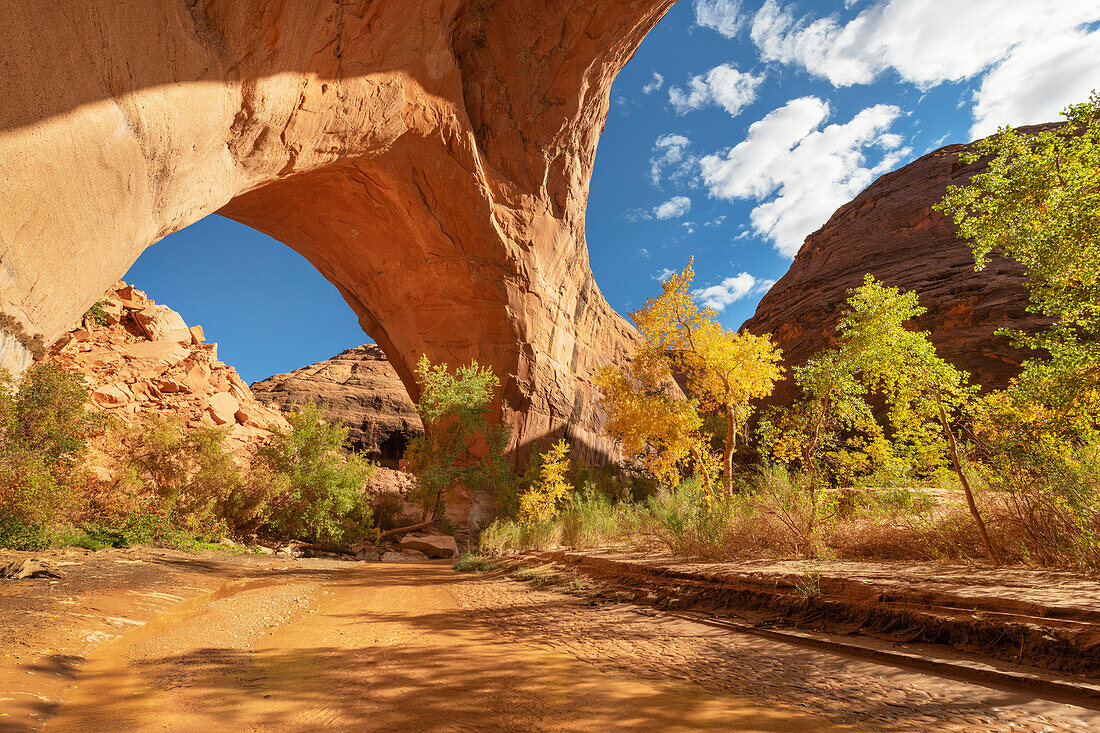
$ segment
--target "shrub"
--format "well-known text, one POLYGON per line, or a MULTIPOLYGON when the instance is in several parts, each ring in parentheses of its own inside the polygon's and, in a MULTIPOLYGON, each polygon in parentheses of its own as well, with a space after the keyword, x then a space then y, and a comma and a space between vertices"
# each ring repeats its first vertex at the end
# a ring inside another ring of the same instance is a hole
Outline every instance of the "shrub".
POLYGON ((51 527, 62 522, 77 508, 82 490, 88 479, 83 463, 88 439, 103 428, 103 419, 86 411, 88 396, 82 377, 68 374, 52 365, 36 365, 27 370, 18 386, 7 372, 0 372, 0 546, 33 548, 47 543, 51 527))
POLYGON ((549 522, 557 516, 562 501, 573 491, 573 487, 566 479, 566 474, 569 468, 569 446, 562 438, 548 450, 540 454, 533 465, 537 467, 537 478, 526 492, 520 497, 520 518, 526 524, 535 524, 549 522))
POLYGON ((496 564, 493 560, 478 553, 472 552, 462 554, 457 561, 453 564, 453 569, 459 572, 471 572, 475 573, 490 572, 496 568, 496 564))
POLYGON ((84 315, 84 319, 89 319, 94 323, 101 326, 110 325, 111 322, 104 308, 104 300, 100 300, 93 304, 84 315))
POLYGON ((372 526, 371 504, 364 489, 377 467, 357 454, 346 452, 348 427, 325 422, 317 405, 305 404, 287 416, 292 428, 289 432, 278 434, 271 443, 260 448, 256 453, 251 483, 265 486, 269 497, 269 529, 281 535, 316 542, 337 544, 362 538, 372 526))
POLYGON ((559 544, 561 529, 558 522, 549 522, 529 524, 507 519, 498 519, 481 531, 479 539, 479 551, 490 557, 497 557, 527 550, 542 550, 559 544))

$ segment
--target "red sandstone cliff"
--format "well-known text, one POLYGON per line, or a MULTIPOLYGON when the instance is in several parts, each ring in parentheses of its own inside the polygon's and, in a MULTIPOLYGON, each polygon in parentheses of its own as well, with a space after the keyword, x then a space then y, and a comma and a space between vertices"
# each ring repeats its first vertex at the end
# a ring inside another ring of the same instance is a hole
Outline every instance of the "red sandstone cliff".
MULTIPOLYGON (((1038 328, 1046 322, 1025 310, 1028 295, 1023 283, 1022 268, 1007 260, 995 259, 981 272, 975 272, 970 246, 957 238, 955 224, 931 207, 942 199, 947 186, 963 184, 985 165, 981 162, 965 166, 957 158, 968 146, 950 145, 928 154, 898 170, 882 176, 849 203, 838 209, 823 227, 809 236, 786 274, 770 289, 745 327, 756 333, 774 333, 788 366, 801 364, 817 351, 835 342, 835 330, 849 289, 859 286, 866 272, 890 285, 916 291, 928 312, 917 324, 928 332, 941 357, 970 372, 974 381, 988 388, 1004 387, 1027 355, 1011 347, 1007 338, 993 334, 999 327, 1038 328)), ((777 402, 791 399, 795 388, 788 379, 776 391, 777 402)))
POLYGON ((390 468, 397 468, 409 439, 423 433, 423 424, 402 382, 379 348, 369 344, 346 350, 327 360, 300 368, 290 373, 274 375, 251 384, 252 393, 260 400, 277 404, 285 410, 296 403, 313 402, 320 406, 328 420, 349 426, 349 442, 357 449, 390 468))

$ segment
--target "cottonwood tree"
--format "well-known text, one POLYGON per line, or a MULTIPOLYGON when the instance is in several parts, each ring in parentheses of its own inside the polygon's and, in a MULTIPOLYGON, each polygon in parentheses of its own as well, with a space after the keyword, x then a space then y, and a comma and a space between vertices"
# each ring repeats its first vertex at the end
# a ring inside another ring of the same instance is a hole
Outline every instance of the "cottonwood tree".
POLYGON ((831 348, 818 353, 804 364, 794 368, 792 376, 803 397, 784 409, 772 408, 761 421, 758 429, 762 450, 784 464, 797 463, 805 474, 813 502, 826 477, 832 482, 841 482, 887 463, 892 456, 892 450, 866 399, 868 390, 858 377, 855 362, 844 348, 831 348))
POLYGON ((502 454, 510 437, 506 426, 489 424, 486 415, 495 390, 499 389, 499 380, 490 368, 481 366, 475 361, 459 367, 452 373, 446 363, 434 365, 423 354, 415 367, 421 393, 417 408, 425 427, 425 433, 410 441, 406 454, 410 471, 417 479, 415 488, 410 493, 412 500, 424 509, 424 518, 443 516, 445 491, 460 485, 492 488, 499 504, 507 501, 513 478, 502 454))
POLYGON ((854 290, 848 302, 849 308, 839 325, 844 350, 848 351, 853 365, 866 385, 884 396, 888 409, 888 419, 895 432, 894 443, 908 444, 910 450, 935 449, 938 435, 944 439, 951 463, 963 489, 968 507, 978 529, 990 560, 996 564, 999 557, 977 505, 970 483, 964 469, 957 439, 952 424, 973 398, 978 387, 969 384, 969 374, 956 368, 938 356, 926 332, 911 330, 905 325, 927 311, 918 304, 917 294, 886 286, 868 274, 862 286, 854 290))
POLYGON ((1004 328, 1019 346, 1036 350, 1036 356, 1024 363, 1022 372, 1010 392, 1023 411, 1043 410, 1050 428, 1072 438, 1095 436, 1100 408, 1100 177, 1100 97, 1094 92, 1086 103, 1071 105, 1063 112, 1068 122, 1059 128, 1028 134, 1006 127, 974 145, 973 151, 960 157, 966 164, 988 157, 987 167, 963 186, 950 186, 938 209, 954 219, 961 237, 970 241, 978 271, 986 266, 992 254, 1003 255, 1024 265, 1030 298, 1029 311, 1051 317, 1054 325, 1036 334, 1004 328))
POLYGON ((660 297, 647 300, 644 306, 630 315, 645 340, 645 348, 668 359, 670 366, 685 375, 689 393, 698 400, 701 411, 721 413, 726 423, 726 433, 721 465, 723 484, 726 493, 732 492, 733 474, 732 460, 738 436, 745 427, 753 410, 752 401, 770 395, 783 370, 779 363, 781 353, 768 335, 758 336, 746 331, 737 332, 720 325, 717 312, 708 307, 699 308, 691 289, 694 274, 692 258, 682 273, 667 278, 660 297))
POLYGON ((625 458, 639 462, 664 485, 676 487, 681 477, 680 466, 691 460, 709 492, 713 492, 711 477, 713 461, 708 461, 708 438, 703 432, 697 401, 684 399, 677 394, 665 355, 644 346, 635 356, 629 367, 604 366, 596 375, 595 383, 601 395, 601 404, 606 411, 605 430, 620 443, 625 458))

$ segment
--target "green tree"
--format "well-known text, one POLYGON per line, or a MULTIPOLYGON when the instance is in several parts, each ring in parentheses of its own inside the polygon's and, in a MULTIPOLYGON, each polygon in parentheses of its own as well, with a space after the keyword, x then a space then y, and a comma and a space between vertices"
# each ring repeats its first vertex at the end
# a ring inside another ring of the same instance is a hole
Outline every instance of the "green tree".
POLYGON ((835 348, 824 350, 793 370, 793 378, 803 396, 786 409, 774 408, 768 411, 758 427, 762 448, 783 463, 797 463, 806 474, 812 501, 823 486, 823 473, 830 483, 843 483, 886 463, 892 455, 890 447, 866 399, 868 390, 860 379, 850 349, 835 348))
POLYGON ((83 463, 89 439, 104 428, 102 415, 88 411, 88 394, 82 376, 67 373, 54 365, 40 364, 30 367, 19 382, 0 370, 0 545, 32 547, 46 542, 46 529, 79 501, 82 488, 88 479, 83 463))
POLYGON ((514 478, 503 454, 511 435, 506 425, 491 425, 487 419, 488 407, 500 383, 490 368, 481 366, 475 361, 459 367, 452 373, 447 364, 433 365, 427 357, 422 355, 415 369, 421 393, 417 406, 425 427, 425 434, 410 441, 406 454, 410 471, 418 480, 410 497, 423 508, 425 518, 443 516, 446 491, 461 485, 471 489, 484 487, 492 491, 502 513, 512 509, 514 478))
POLYGON ((1051 428, 1078 440, 1095 434, 1100 406, 1100 263, 1100 97, 1094 92, 1086 103, 1071 105, 1064 112, 1068 122, 1059 128, 1028 134, 1006 127, 974 145, 973 150, 960 158, 968 164, 988 157, 987 169, 973 177, 967 185, 950 187, 938 209, 954 219, 961 237, 970 241, 978 271, 984 268, 994 253, 1022 263, 1030 296, 1029 310, 1052 318, 1053 325, 1035 335, 1005 328, 1019 346, 1035 349, 1037 355, 1024 363, 1023 370, 1012 390, 1016 401, 1046 408, 1051 428))
POLYGON ((918 303, 917 294, 886 286, 867 274, 863 286, 853 291, 847 311, 839 326, 844 348, 852 354, 852 362, 866 385, 884 396, 888 407, 888 418, 895 432, 894 442, 903 446, 910 456, 921 453, 943 453, 943 442, 965 495, 966 501, 991 561, 998 564, 999 557, 977 506, 971 486, 964 469, 957 439, 952 425, 972 400, 978 387, 969 384, 969 375, 939 357, 926 332, 910 330, 905 324, 927 312, 918 303))

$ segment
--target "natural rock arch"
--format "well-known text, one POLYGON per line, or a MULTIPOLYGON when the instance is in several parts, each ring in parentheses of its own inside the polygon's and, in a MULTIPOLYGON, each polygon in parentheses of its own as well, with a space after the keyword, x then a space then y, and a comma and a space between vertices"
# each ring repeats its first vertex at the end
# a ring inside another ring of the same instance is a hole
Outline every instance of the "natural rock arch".
MULTIPOLYGON (((415 395, 410 369, 420 354, 453 362, 476 358, 503 375, 502 410, 521 444, 567 430, 579 455, 590 460, 608 452, 587 378, 599 362, 627 354, 634 332, 605 302, 589 272, 583 216, 598 137, 605 122, 611 81, 674 0, 588 0, 571 4, 498 0, 65 0, 49 5, 6 3, 0 14, 4 58, 0 90, 0 308, 49 339, 63 332, 151 243, 215 211, 266 232, 303 254, 339 289, 415 395)), ((0 333, 0 360, 19 367, 24 354, 0 333)))

